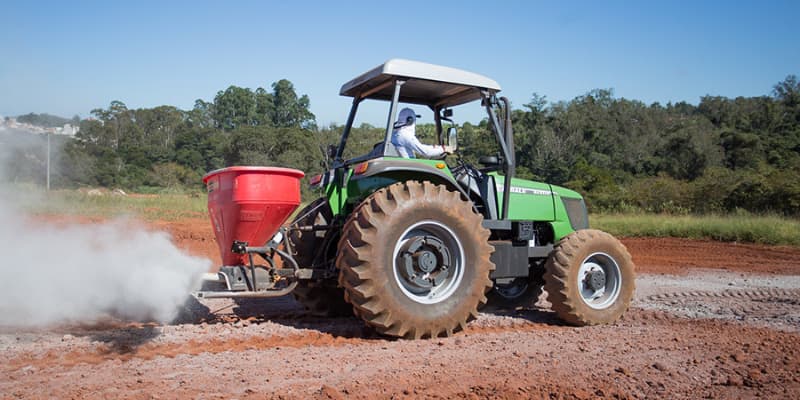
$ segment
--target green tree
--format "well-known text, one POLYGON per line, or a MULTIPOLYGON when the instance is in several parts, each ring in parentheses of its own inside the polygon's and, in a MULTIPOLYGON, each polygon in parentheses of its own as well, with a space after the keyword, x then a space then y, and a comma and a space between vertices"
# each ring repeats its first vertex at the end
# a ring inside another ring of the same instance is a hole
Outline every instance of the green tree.
POLYGON ((272 84, 273 93, 272 94, 273 105, 271 108, 273 125, 277 127, 297 127, 305 129, 315 129, 315 115, 309 111, 310 100, 306 94, 298 98, 292 83, 286 79, 282 79, 272 84))
POLYGON ((218 128, 229 130, 245 126, 257 126, 259 120, 256 106, 255 95, 251 89, 234 86, 230 86, 224 91, 219 91, 215 97, 212 114, 218 128))
POLYGON ((789 108, 800 106, 800 83, 795 75, 792 74, 787 76, 784 80, 780 82, 773 87, 773 96, 785 106, 789 108))

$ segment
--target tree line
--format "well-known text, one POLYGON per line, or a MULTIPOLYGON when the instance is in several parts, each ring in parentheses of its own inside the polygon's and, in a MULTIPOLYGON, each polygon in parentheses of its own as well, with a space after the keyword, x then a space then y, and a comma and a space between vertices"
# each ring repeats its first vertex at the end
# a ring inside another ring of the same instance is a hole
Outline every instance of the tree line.
MULTIPOLYGON (((774 86, 769 96, 729 98, 705 95, 696 106, 685 102, 660 104, 615 97, 612 90, 597 89, 568 101, 552 102, 535 93, 527 104, 512 110, 519 177, 540 180, 573 188, 584 194, 592 209, 605 211, 700 212, 729 212, 739 210, 800 215, 800 85, 793 74, 774 86)), ((320 147, 337 142, 343 126, 318 127, 307 95, 298 96, 290 80, 281 80, 271 84, 271 90, 231 87, 217 93, 211 101, 197 100, 191 111, 169 106, 133 109, 116 100, 106 108, 91 110, 92 117, 82 120, 75 140, 65 140, 54 184, 61 187, 100 186, 146 191, 151 190, 200 188, 200 177, 208 171, 231 165, 274 165, 301 169, 311 175, 321 170, 324 157, 320 147)), ((477 124, 465 123, 458 126, 460 147, 465 158, 476 163, 478 156, 495 154, 498 150, 486 119, 477 124)), ((383 137, 383 128, 364 124, 353 128, 346 155, 366 154, 383 137)), ((37 156, 14 157, 16 170, 25 171, 42 167, 37 156)), ((433 141, 433 125, 419 125, 417 134, 424 140, 433 141)))
POLYGON ((728 98, 716 96, 703 96, 697 106, 684 102, 664 105, 656 103, 647 105, 639 101, 615 98, 610 90, 595 90, 569 101, 549 104, 537 94, 522 110, 513 111, 521 175, 561 183, 584 193, 594 208, 612 211, 635 209, 657 212, 728 212, 740 209, 758 212, 773 212, 798 215, 800 210, 800 85, 793 74, 774 86, 770 96, 728 98))
POLYGON ((209 171, 231 165, 279 165, 308 170, 310 164, 321 159, 321 155, 306 153, 308 146, 315 141, 316 127, 314 115, 309 111, 310 101, 306 95, 298 96, 291 81, 281 80, 272 84, 270 92, 261 87, 255 90, 233 86, 218 92, 212 101, 197 100, 192 110, 186 111, 170 106, 161 106, 153 108, 130 109, 120 101, 112 101, 108 108, 91 110, 92 117, 82 121, 75 140, 66 144, 60 170, 65 184, 114 187, 148 191, 158 188, 177 189, 202 186, 201 176, 209 171))

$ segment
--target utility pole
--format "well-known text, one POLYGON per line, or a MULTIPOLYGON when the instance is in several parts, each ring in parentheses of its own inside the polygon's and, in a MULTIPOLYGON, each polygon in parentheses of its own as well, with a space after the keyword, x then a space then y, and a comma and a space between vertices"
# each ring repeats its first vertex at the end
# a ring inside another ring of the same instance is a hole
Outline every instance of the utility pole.
POLYGON ((47 134, 47 146, 46 169, 46 189, 49 193, 50 189, 50 171, 51 151, 51 146, 50 142, 51 138, 51 134, 49 131, 47 134))

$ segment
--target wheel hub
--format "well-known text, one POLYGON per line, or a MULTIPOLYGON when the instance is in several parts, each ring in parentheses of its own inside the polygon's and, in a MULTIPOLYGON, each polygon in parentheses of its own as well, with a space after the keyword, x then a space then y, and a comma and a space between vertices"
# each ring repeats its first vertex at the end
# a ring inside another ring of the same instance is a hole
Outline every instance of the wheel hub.
POLYGON ((451 255, 444 243, 436 237, 427 235, 414 238, 406 243, 399 254, 398 261, 402 266, 400 270, 401 274, 409 284, 406 288, 413 292, 420 293, 428 291, 444 282, 450 275, 451 255))
POLYGON ((414 254, 412 257, 416 267, 420 270, 426 273, 430 273, 436 268, 437 264, 437 258, 435 254, 431 251, 427 250, 423 250, 414 254))
POLYGON ((412 224, 399 236, 392 253, 392 264, 393 274, 398 287, 407 298, 420 304, 433 304, 445 301, 459 289, 465 270, 465 252, 458 237, 451 228, 439 221, 427 219, 412 224))
POLYGON ((598 252, 590 255, 584 259, 579 268, 578 275, 577 284, 582 300, 590 307, 598 310, 607 308, 614 304, 620 293, 622 283, 621 278, 621 273, 618 265, 612 257, 605 253, 598 252))
POLYGON ((589 271, 584 280, 587 287, 594 291, 600 291, 605 288, 606 284, 606 280, 605 273, 600 269, 595 269, 589 271))

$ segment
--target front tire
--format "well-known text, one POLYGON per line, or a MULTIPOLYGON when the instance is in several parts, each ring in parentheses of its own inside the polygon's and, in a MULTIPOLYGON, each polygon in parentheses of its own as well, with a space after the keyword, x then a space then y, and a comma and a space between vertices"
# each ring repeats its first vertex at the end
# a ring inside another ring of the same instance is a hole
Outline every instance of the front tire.
POLYGON ((493 248, 488 243, 490 232, 482 226, 482 217, 474 211, 471 204, 458 193, 428 182, 409 181, 394 184, 377 191, 363 201, 351 215, 345 225, 339 245, 337 265, 340 270, 339 283, 345 290, 346 298, 353 306, 356 314, 382 334, 406 338, 449 336, 465 327, 468 320, 477 317, 477 308, 486 302, 486 293, 492 286, 489 276, 494 267, 489 258, 493 248))
POLYGON ((588 229, 577 231, 563 238, 556 246, 546 264, 545 287, 553 309, 561 319, 570 324, 580 326, 613 323, 623 315, 630 305, 635 287, 635 278, 634 265, 625 246, 610 234, 597 230, 588 229))

